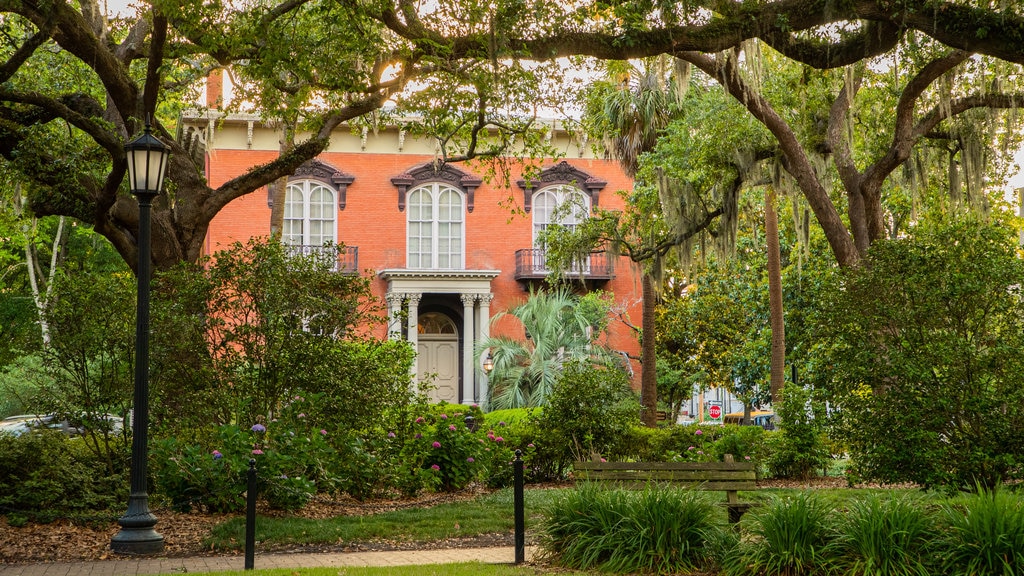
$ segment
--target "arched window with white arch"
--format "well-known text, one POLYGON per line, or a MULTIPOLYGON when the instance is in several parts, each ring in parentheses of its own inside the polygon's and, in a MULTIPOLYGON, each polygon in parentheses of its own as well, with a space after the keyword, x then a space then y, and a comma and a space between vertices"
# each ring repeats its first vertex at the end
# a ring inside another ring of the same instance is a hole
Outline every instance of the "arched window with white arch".
POLYGON ((538 190, 533 197, 533 237, 534 247, 543 248, 543 232, 551 226, 558 226, 573 229, 580 224, 588 217, 590 208, 590 198, 576 187, 569 185, 555 185, 538 190))
POLYGON ((336 221, 337 207, 336 192, 330 187, 316 180, 297 180, 288 183, 285 196, 285 205, 282 235, 282 243, 291 246, 305 246, 318 247, 328 243, 337 243, 337 226, 336 221))
POLYGON ((408 226, 407 231, 407 267, 414 269, 464 269, 464 200, 462 192, 451 186, 436 182, 425 184, 409 191, 407 201, 408 226))

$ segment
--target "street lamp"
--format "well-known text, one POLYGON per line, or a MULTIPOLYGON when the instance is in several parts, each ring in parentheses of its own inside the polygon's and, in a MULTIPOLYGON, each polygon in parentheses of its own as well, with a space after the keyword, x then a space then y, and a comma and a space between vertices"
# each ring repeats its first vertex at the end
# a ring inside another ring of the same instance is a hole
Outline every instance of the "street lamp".
POLYGON ((153 530, 157 520, 148 507, 147 480, 147 454, 149 366, 149 317, 151 250, 151 209, 153 200, 161 191, 171 149, 154 137, 147 122, 144 134, 125 144, 131 193, 137 198, 139 206, 137 273, 137 310, 131 459, 130 480, 130 495, 126 512, 118 521, 122 529, 111 539, 111 548, 116 553, 141 555, 161 552, 164 547, 163 536, 153 530))
POLYGON ((493 359, 489 350, 483 362, 482 367, 485 373, 489 375, 492 371, 494 367, 493 359))

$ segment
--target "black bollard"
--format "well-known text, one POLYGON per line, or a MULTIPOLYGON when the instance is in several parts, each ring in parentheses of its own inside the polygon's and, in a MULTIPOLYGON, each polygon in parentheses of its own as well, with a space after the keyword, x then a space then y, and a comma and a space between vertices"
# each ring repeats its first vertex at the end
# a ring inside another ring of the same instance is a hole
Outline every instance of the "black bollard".
POLYGON ((255 530, 257 487, 256 460, 250 458, 247 476, 247 496, 246 500, 247 504, 246 516, 244 570, 254 570, 255 530))
POLYGON ((521 564, 525 562, 525 523, 524 500, 524 476, 522 454, 521 450, 515 450, 515 459, 513 463, 514 469, 514 504, 515 540, 515 564, 521 564))

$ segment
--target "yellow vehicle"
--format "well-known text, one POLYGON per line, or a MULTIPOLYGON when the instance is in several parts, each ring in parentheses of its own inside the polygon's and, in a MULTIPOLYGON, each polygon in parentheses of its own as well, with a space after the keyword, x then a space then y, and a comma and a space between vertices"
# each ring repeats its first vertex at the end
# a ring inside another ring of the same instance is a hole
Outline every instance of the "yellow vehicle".
MULTIPOLYGON (((751 411, 751 424, 759 426, 768 430, 774 429, 774 413, 770 411, 751 411)), ((724 415, 722 419, 724 424, 743 424, 744 412, 735 412, 724 415)))

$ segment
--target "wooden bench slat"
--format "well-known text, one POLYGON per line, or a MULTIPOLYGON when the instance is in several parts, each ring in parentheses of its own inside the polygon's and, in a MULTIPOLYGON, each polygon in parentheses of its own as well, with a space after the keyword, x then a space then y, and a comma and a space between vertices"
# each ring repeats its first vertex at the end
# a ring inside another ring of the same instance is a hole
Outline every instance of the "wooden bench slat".
POLYGON ((754 464, 749 462, 618 462, 607 462, 579 461, 574 464, 575 470, 727 470, 755 470, 754 464))
POLYGON ((753 471, 719 471, 715 472, 701 471, 665 471, 605 470, 577 470, 577 476, 584 478, 598 480, 647 479, 684 482, 702 482, 718 480, 744 480, 754 482, 757 474, 753 471))

